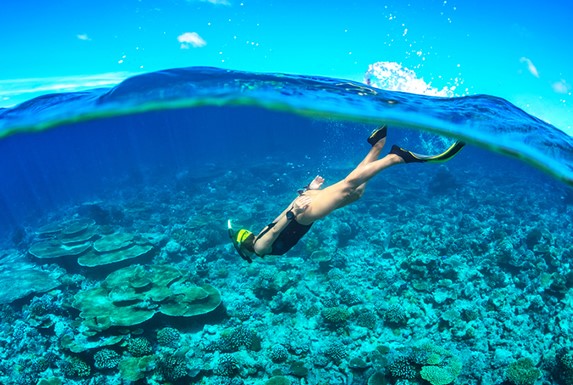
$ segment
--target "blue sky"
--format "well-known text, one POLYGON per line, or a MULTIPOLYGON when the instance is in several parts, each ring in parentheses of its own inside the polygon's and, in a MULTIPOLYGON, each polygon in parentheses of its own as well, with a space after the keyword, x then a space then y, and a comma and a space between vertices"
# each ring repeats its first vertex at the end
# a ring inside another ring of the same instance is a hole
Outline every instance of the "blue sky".
POLYGON ((526 2, 490 0, 478 1, 432 0, 352 1, 193 0, 73 0, 45 1, 23 0, 6 2, 0 14, 0 33, 3 48, 0 52, 0 106, 10 106, 42 93, 111 85, 132 74, 176 67, 203 65, 253 71, 278 72, 332 76, 361 81, 370 64, 378 62, 394 62, 414 71, 417 77, 437 88, 456 86, 455 95, 484 93, 504 97, 520 107, 568 132, 573 134, 573 110, 571 96, 573 81, 573 50, 569 38, 573 6, 564 1, 526 2))

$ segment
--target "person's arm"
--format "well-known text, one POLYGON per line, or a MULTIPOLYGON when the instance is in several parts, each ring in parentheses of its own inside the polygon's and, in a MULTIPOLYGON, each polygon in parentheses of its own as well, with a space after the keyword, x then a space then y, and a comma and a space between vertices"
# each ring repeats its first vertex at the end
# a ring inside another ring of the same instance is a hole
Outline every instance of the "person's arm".
POLYGON ((268 254, 272 249, 272 245, 291 220, 295 220, 296 216, 304 212, 311 202, 311 197, 302 195, 298 197, 293 201, 292 205, 282 212, 284 213, 275 220, 275 225, 261 237, 257 239, 254 245, 255 254, 262 256, 268 254), (293 217, 289 218, 287 214, 289 211, 293 213, 293 217))

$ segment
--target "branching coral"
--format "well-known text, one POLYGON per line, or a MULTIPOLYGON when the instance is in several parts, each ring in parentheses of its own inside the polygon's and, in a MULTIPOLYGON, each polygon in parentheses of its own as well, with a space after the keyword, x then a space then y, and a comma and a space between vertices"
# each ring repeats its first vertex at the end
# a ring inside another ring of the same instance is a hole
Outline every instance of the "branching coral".
POLYGON ((286 361, 288 357, 288 352, 286 348, 282 345, 281 344, 277 344, 273 346, 272 345, 269 356, 273 362, 277 363, 286 361))
POLYGON ((231 377, 237 374, 239 370, 239 363, 237 359, 233 355, 229 354, 222 354, 219 358, 217 365, 214 371, 216 375, 227 377, 231 377))
POLYGON ((329 358, 332 362, 339 363, 347 357, 347 352, 345 347, 343 343, 337 340, 328 345, 324 352, 325 356, 329 358))
POLYGON ((533 362, 530 358, 520 358, 520 359, 510 364, 506 371, 506 375, 508 379, 512 384, 519 385, 533 385, 541 376, 541 371, 537 368, 535 366, 533 362))
POLYGON ((141 357, 152 353, 152 347, 150 341, 143 337, 132 338, 132 339, 128 340, 127 349, 129 353, 136 357, 141 357))
POLYGON ((62 371, 67 377, 76 378, 88 377, 91 371, 90 366, 84 361, 77 357, 72 357, 62 363, 62 371))
POLYGON ((184 357, 178 356, 173 356, 171 355, 162 357, 158 362, 158 368, 160 372, 164 379, 171 381, 177 380, 187 375, 187 369, 184 357))
POLYGON ((161 329, 157 332, 157 341, 159 345, 168 347, 175 348, 179 345, 180 335, 179 330, 169 327, 161 329))
POLYGON ((326 308, 322 310, 321 314, 324 320, 328 323, 332 325, 339 326, 345 323, 350 316, 350 312, 346 308, 340 307, 329 307, 331 308, 326 308))
POLYGON ((100 369, 111 369, 117 367, 120 361, 120 355, 116 352, 112 350, 108 349, 103 349, 95 353, 94 358, 94 364, 95 368, 100 369))
POLYGON ((261 340, 257 333, 245 326, 240 326, 238 327, 224 330, 221 336, 221 339, 215 347, 224 352, 232 352, 237 351, 240 347, 244 347, 249 350, 258 351, 261 347, 261 340))

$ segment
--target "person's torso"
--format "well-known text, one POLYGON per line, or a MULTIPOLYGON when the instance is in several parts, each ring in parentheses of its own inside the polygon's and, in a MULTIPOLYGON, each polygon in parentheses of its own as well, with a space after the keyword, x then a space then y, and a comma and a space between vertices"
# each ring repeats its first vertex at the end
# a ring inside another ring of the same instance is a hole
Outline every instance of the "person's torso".
POLYGON ((271 251, 268 255, 282 255, 284 254, 297 244, 300 239, 308 232, 312 225, 313 224, 306 225, 302 225, 295 220, 297 219, 292 219, 288 224, 281 232, 277 238, 272 245, 271 251))

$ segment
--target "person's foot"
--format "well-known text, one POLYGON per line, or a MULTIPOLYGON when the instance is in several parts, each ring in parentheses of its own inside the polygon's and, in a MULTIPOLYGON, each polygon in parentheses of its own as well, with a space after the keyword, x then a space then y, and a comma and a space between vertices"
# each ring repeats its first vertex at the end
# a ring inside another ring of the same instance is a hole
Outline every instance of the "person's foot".
POLYGON ((390 151, 390 154, 394 154, 402 158, 405 163, 419 163, 430 162, 434 163, 445 162, 449 160, 455 156, 465 145, 465 142, 457 141, 450 146, 447 150, 440 154, 436 155, 423 155, 414 153, 410 151, 404 149, 396 145, 393 145, 390 151))
POLYGON ((425 160, 416 158, 412 153, 396 145, 393 145, 389 153, 389 154, 393 154, 396 155, 401 158, 404 162, 404 163, 408 163, 425 162, 425 160))
POLYGON ((378 142, 381 140, 386 138, 387 134, 387 126, 383 125, 372 132, 370 136, 369 136, 367 140, 369 144, 373 146, 378 142))

